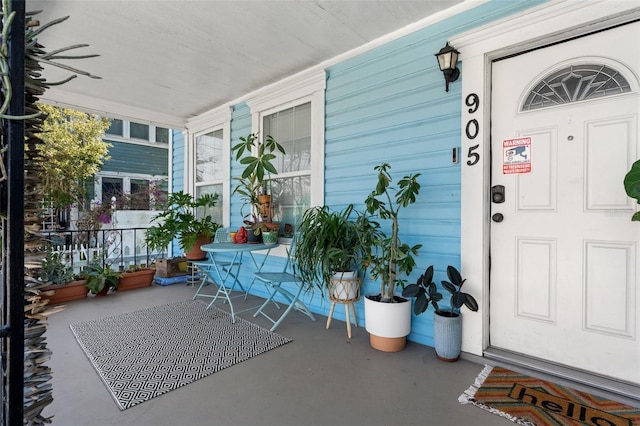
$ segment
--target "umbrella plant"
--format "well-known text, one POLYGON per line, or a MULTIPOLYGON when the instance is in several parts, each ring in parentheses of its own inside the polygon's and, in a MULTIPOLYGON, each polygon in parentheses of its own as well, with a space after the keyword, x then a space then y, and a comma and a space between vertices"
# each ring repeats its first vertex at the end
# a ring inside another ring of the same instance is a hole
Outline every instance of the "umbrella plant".
POLYGON ((391 187, 392 178, 389 171, 391 167, 387 162, 375 167, 378 172, 377 185, 367 198, 365 202, 366 210, 369 214, 391 222, 391 235, 381 231, 375 239, 372 252, 368 259, 373 279, 380 279, 380 302, 392 303, 396 301, 394 294, 396 287, 404 287, 406 280, 399 278, 401 274, 410 274, 416 264, 414 259, 422 245, 418 244, 411 246, 401 241, 399 234, 399 215, 402 210, 415 202, 421 186, 418 181, 419 173, 407 175, 398 181, 398 188, 391 187))

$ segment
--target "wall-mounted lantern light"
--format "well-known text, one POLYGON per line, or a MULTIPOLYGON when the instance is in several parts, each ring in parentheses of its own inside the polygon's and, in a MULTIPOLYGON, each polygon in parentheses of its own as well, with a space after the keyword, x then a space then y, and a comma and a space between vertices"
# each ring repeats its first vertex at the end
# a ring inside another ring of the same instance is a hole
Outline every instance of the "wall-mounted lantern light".
POLYGON ((448 41, 445 46, 435 55, 437 57, 440 69, 443 72, 446 83, 446 90, 448 93, 449 87, 449 83, 457 80, 460 74, 460 72, 456 65, 457 65, 458 58, 459 52, 454 48, 450 46, 448 41))

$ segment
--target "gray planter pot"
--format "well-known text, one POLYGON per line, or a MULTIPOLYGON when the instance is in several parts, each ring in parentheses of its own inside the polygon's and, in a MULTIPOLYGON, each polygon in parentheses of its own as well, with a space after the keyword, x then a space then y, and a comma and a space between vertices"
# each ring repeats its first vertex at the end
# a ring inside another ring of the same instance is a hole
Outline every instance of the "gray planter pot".
POLYGON ((434 314, 434 340, 436 353, 439 359, 450 362, 456 361, 459 357, 461 351, 462 329, 462 318, 460 314, 445 311, 449 316, 442 315, 437 313, 434 314))

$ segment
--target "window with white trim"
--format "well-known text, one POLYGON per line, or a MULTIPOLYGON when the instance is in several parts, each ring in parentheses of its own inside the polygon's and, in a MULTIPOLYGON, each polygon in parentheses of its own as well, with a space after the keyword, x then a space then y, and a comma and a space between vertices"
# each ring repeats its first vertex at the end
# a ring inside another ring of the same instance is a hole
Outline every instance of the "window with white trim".
POLYGON ((105 131, 105 139, 121 140, 145 142, 149 142, 161 144, 169 144, 171 136, 170 129, 158 126, 112 118, 110 127, 105 131))
POLYGON ((275 163, 278 174, 272 177, 271 189, 275 210, 274 220, 281 222, 281 232, 286 224, 291 224, 294 231, 304 212, 308 207, 322 205, 324 201, 324 92, 326 85, 326 73, 316 71, 287 81, 246 101, 252 112, 252 132, 258 132, 262 141, 269 134, 285 148, 286 153, 284 157, 278 154, 275 163))
POLYGON ((286 155, 276 152, 277 159, 273 162, 279 173, 271 178, 272 203, 275 207, 274 219, 282 224, 281 229, 287 224, 295 225, 300 221, 304 211, 310 207, 311 177, 311 101, 305 103, 263 115, 262 124, 262 131, 264 135, 270 135, 283 146, 286 155))
POLYGON ((223 187, 224 183, 223 148, 224 141, 223 136, 223 130, 219 129, 205 134, 199 135, 195 137, 194 161, 195 177, 195 194, 196 198, 206 194, 220 194, 215 207, 202 211, 197 212, 197 216, 210 214, 215 222, 223 224, 223 187))
POLYGON ((120 173, 101 172, 96 175, 94 182, 94 193, 93 200, 101 202, 103 204, 110 204, 112 201, 112 197, 116 197, 116 208, 120 210, 155 210, 164 203, 168 189, 167 178, 160 178, 148 175, 136 174, 133 176, 124 176, 120 173))

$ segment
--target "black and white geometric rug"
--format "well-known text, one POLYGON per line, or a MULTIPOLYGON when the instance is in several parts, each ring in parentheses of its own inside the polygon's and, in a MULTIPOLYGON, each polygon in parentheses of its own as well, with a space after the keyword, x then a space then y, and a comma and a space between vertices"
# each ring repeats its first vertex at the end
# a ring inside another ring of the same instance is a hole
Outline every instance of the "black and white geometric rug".
POLYGON ((107 387, 120 409, 124 410, 238 363, 287 343, 291 340, 240 318, 233 325, 229 314, 214 307, 208 310, 203 302, 190 300, 155 307, 110 317, 72 324, 70 327, 81 347, 107 387))

